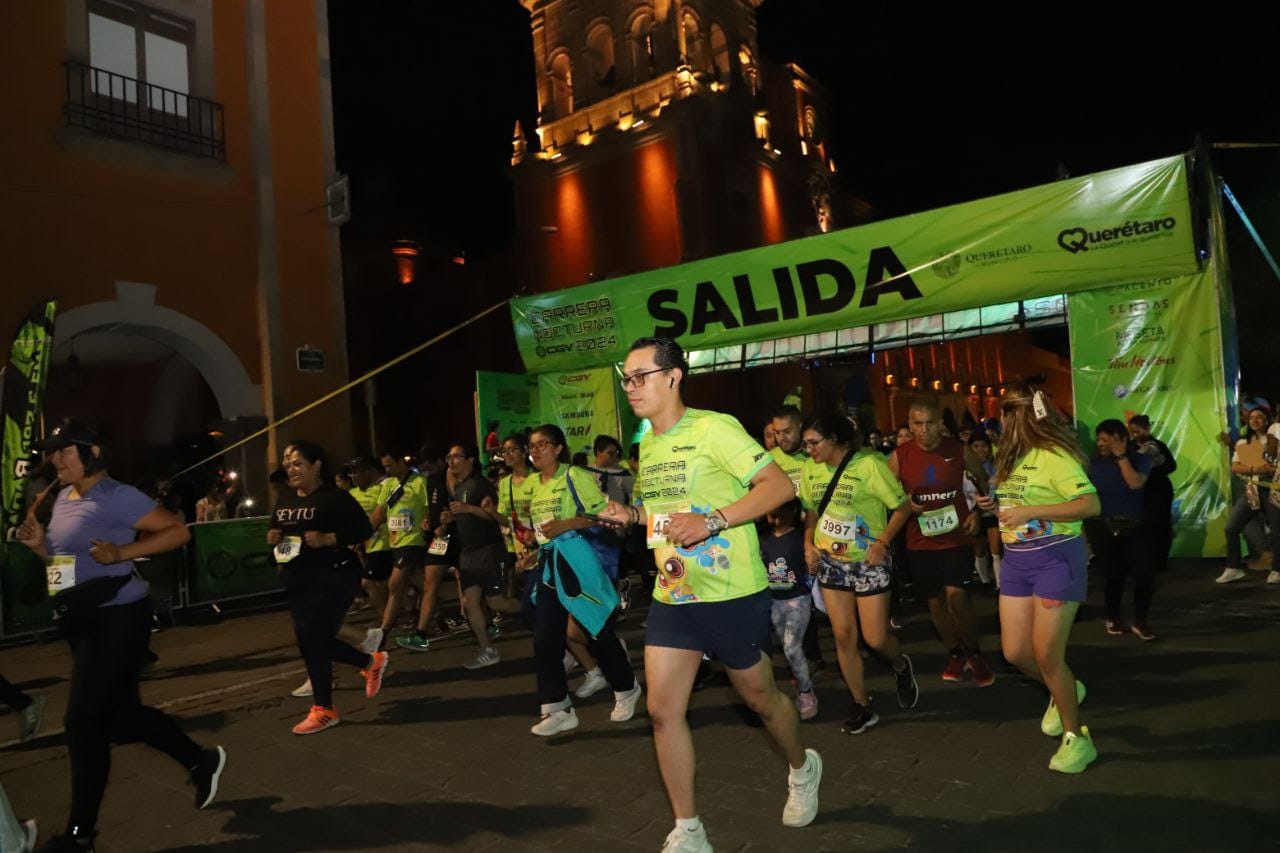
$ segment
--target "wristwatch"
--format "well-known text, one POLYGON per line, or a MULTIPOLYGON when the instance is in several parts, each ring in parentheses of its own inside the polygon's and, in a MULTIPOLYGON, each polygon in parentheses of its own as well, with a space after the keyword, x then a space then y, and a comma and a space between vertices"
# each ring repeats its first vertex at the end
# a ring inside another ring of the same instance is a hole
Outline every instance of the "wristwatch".
POLYGON ((710 534, 714 535, 729 527, 727 520, 717 511, 707 515, 705 520, 706 526, 710 534))

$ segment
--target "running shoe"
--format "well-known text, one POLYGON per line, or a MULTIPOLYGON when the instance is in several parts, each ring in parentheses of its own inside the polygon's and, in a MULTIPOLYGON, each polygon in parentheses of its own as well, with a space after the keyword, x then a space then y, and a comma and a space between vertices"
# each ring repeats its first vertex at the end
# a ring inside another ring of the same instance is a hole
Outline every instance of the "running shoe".
POLYGON ((385 638, 385 634, 381 628, 371 628, 367 630, 365 639, 360 643, 360 650, 366 654, 372 654, 380 649, 385 638))
POLYGON ((445 629, 447 633, 452 634, 464 632, 470 630, 468 622, 465 617, 459 616, 455 617, 450 617, 445 620, 445 629))
POLYGON ((1221 575, 1214 581, 1219 584, 1223 584, 1236 581, 1246 577, 1246 572, 1238 568, 1233 568, 1229 567, 1224 569, 1221 575))
POLYGON ((226 764, 226 753, 222 746, 217 746, 213 749, 204 750, 200 761, 190 772, 191 783, 195 789, 195 807, 200 810, 206 807, 216 798, 219 781, 226 764))
POLYGON ((918 701, 919 695, 919 688, 914 673, 912 662, 908 655, 904 654, 901 656, 906 665, 901 671, 895 670, 896 691, 899 704, 901 708, 906 709, 914 708, 918 701))
POLYGON ((1082 772, 1097 758, 1098 754, 1087 726, 1081 726, 1080 735, 1069 732, 1064 734, 1061 744, 1049 763, 1049 769, 1062 773, 1073 774, 1082 772))
POLYGON ((335 709, 318 706, 312 706, 306 718, 292 729, 293 733, 299 735, 307 735, 320 732, 338 724, 339 718, 335 709))
POLYGON ((842 724, 841 731, 846 734, 860 734, 879 722, 878 715, 870 708, 869 701, 866 705, 855 702, 850 717, 842 724))
POLYGON ((634 717, 637 705, 643 694, 641 684, 637 680, 632 689, 624 692, 614 692, 615 700, 615 705, 610 715, 610 721, 615 722, 626 722, 634 717))
POLYGON ((291 691, 291 696, 301 698, 313 696, 313 687, 310 679, 308 678, 303 684, 291 691))
POLYGON ((788 777, 788 796, 783 812, 782 821, 785 826, 798 828, 809 825, 815 819, 819 805, 819 788, 822 776, 823 762, 815 749, 805 749, 806 760, 801 768, 791 770, 788 777))
POLYGON ((497 639, 501 633, 501 629, 499 625, 495 623, 490 623, 486 629, 486 633, 489 639, 492 640, 497 639))
POLYGON ((38 734, 42 724, 44 707, 46 702, 46 697, 42 694, 31 694, 31 703, 19 713, 19 741, 25 742, 30 740, 38 734))
POLYGON ((990 686, 995 681, 995 675, 986 663, 984 658, 979 654, 975 654, 970 656, 966 662, 965 667, 973 676, 975 684, 980 687, 990 686))
POLYGON ((494 665, 500 662, 499 654, 495 648, 490 647, 481 651, 475 658, 464 665, 467 670, 474 670, 489 666, 494 665))
POLYGON ((35 846, 38 839, 38 829, 37 822, 33 819, 21 822, 20 827, 22 834, 22 842, 21 849, 22 853, 31 853, 35 850, 35 846))
POLYGON ((1140 626, 1136 624, 1131 628, 1132 633, 1134 634, 1144 641, 1151 641, 1156 639, 1156 635, 1149 630, 1146 626, 1140 626))
POLYGON ((665 840, 661 853, 715 853, 707 837, 705 827, 700 823, 696 829, 687 830, 677 826, 669 834, 665 840))
POLYGON ((965 662, 964 656, 958 652, 952 652, 949 658, 948 663, 941 674, 942 680, 949 682, 960 682, 964 680, 965 662))
POLYGON ((375 698, 381 688, 383 680, 388 668, 389 656, 387 652, 375 652, 370 655, 373 661, 371 668, 365 671, 366 691, 366 697, 375 698))
POLYGON ((574 693, 575 698, 584 699, 588 698, 603 689, 609 686, 607 681, 602 674, 598 666, 596 668, 587 673, 584 681, 574 693))
MULTIPOLYGON (((1063 728, 1059 712, 1052 698, 1042 718, 1041 725, 1041 732, 1047 736, 1058 737, 1063 734, 1063 728)), ((1076 694, 1078 704, 1082 703, 1086 693, 1085 687, 1081 681, 1077 679, 1076 684, 1076 694)))
POLYGON ((619 597, 619 602, 618 609, 624 614, 630 609, 631 603, 631 591, 632 585, 630 579, 624 578, 617 581, 617 585, 619 597))
POLYGON ((346 614, 348 616, 352 616, 369 609, 370 605, 368 599, 362 599, 358 598, 353 601, 346 614))
POLYGON ((409 650, 420 652, 424 652, 430 649, 430 640, 420 632, 414 632, 413 634, 396 638, 396 643, 398 647, 409 650))
POLYGON ((1270 585, 1280 585, 1280 570, 1273 570, 1267 576, 1266 583, 1270 585))
POLYGON ((813 719, 818 714, 818 702, 815 691, 811 691, 799 693, 796 701, 800 719, 805 720, 813 719))
POLYGON ((576 729, 580 724, 574 708, 570 707, 544 715, 539 723, 531 727, 531 733, 542 737, 548 737, 576 729))
POLYGON ((1123 636, 1126 631, 1125 627, 1119 623, 1115 621, 1108 620, 1106 623, 1106 633, 1111 636, 1123 636))

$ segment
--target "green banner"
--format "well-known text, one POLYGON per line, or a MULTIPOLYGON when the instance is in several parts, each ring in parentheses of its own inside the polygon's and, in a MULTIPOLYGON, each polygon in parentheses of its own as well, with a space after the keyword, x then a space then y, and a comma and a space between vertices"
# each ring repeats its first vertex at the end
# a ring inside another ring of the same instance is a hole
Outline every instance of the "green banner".
POLYGON ((1092 447, 1094 427, 1107 417, 1123 420, 1140 413, 1150 416, 1153 434, 1168 445, 1179 467, 1173 475, 1175 532, 1174 556, 1221 556, 1224 552, 1224 528, 1230 501, 1229 471, 1224 450, 1217 438, 1226 425, 1226 394, 1215 270, 1211 264, 1199 274, 1072 294, 1068 302, 1076 417, 1087 447, 1092 447))
POLYGON ((522 374, 513 374, 485 371, 476 371, 476 406, 477 446, 484 450, 487 436, 495 431, 499 442, 508 435, 539 424, 542 420, 537 398, 537 385, 533 377, 522 374))
POLYGON ((633 339, 655 335, 677 338, 688 351, 853 327, 1090 289, 1115 283, 1191 274, 1196 266, 1185 159, 1181 155, 954 206, 597 283, 511 300, 513 325, 524 364, 531 371, 561 371, 620 362, 633 339))
POLYGON ((618 416, 617 376, 612 367, 594 369, 544 374, 537 376, 539 401, 545 422, 558 424, 565 431, 571 453, 586 451, 590 462, 594 458, 591 451, 595 436, 610 435, 622 441, 618 416))
POLYGON ((211 522, 190 525, 192 562, 188 591, 188 604, 199 604, 278 591, 282 589, 272 552, 265 542, 270 518, 262 517, 211 522))
POLYGON ((52 349, 57 302, 48 299, 32 311, 19 326, 12 345, 8 364, 3 371, 3 390, 0 394, 0 409, 3 413, 3 467, 0 473, 0 495, 3 501, 3 513, 0 519, 0 532, 8 542, 9 532, 22 523, 25 512, 25 489, 32 444, 37 437, 43 405, 43 397, 52 349))

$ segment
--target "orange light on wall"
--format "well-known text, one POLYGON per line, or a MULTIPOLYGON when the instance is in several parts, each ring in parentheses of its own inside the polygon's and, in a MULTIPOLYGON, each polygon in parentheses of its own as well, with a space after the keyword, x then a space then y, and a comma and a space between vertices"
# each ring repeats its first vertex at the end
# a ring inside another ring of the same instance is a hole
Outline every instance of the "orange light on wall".
POLYGON ((763 166, 759 167, 759 193, 761 213, 761 235, 765 244, 774 244, 782 241, 785 236, 783 228, 782 217, 775 178, 771 170, 763 166))
POLYGON ((978 395, 978 387, 975 383, 975 385, 970 385, 969 390, 970 395, 978 395))
POLYGON ((932 381, 931 386, 934 391, 940 391, 942 385, 941 380, 936 380, 936 379, 932 381))
POLYGON ((959 393, 961 389, 961 383, 957 382, 952 382, 952 393, 959 393))
POLYGON ((392 253, 396 261, 398 281, 403 285, 407 285, 413 282, 416 276, 416 264, 420 251, 417 243, 409 240, 401 240, 393 243, 392 253))
POLYGON ((914 389, 919 387, 920 380, 916 377, 912 377, 910 380, 910 387, 914 389))
POLYGON ((556 189, 556 219, 558 226, 561 271, 554 277, 562 282, 577 283, 585 282, 591 270, 589 247, 594 237, 588 212, 588 206, 580 173, 575 170, 559 176, 556 189))
POLYGON ((890 386, 894 385, 895 379, 895 374, 891 373, 886 373, 884 379, 884 383, 886 386, 890 386))

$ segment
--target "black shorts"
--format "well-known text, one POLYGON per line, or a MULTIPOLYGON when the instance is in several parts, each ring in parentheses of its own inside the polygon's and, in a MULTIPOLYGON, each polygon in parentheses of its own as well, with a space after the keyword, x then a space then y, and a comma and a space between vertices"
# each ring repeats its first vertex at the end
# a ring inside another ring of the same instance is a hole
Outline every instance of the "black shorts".
POLYGON ((699 602, 675 605, 653 600, 649 611, 645 637, 645 645, 698 651, 716 658, 729 668, 739 670, 749 669, 759 663, 762 654, 770 654, 772 650, 771 628, 772 596, 767 588, 759 592, 739 598, 717 602, 699 602))
POLYGON ((456 567, 459 563, 459 556, 461 549, 456 536, 451 536, 449 540, 449 544, 445 554, 441 555, 433 554, 428 550, 425 555, 425 565, 430 566, 434 565, 456 567))
POLYGON ((502 567, 508 556, 505 544, 500 542, 487 545, 461 548, 457 567, 463 591, 473 587, 481 587, 483 595, 490 596, 501 594, 502 567))
POLYGON ((403 572, 410 573, 422 568, 426 555, 426 546, 405 546, 391 549, 395 568, 403 572))
POLYGON ((973 576, 975 567, 972 549, 968 545, 944 550, 910 550, 908 557, 912 579, 917 592, 928 598, 934 598, 942 595, 945 587, 962 588, 973 576))
POLYGON ((364 577, 369 580, 377 582, 384 582, 388 580, 392 572, 395 560, 392 551, 387 549, 366 553, 364 565, 364 577))

